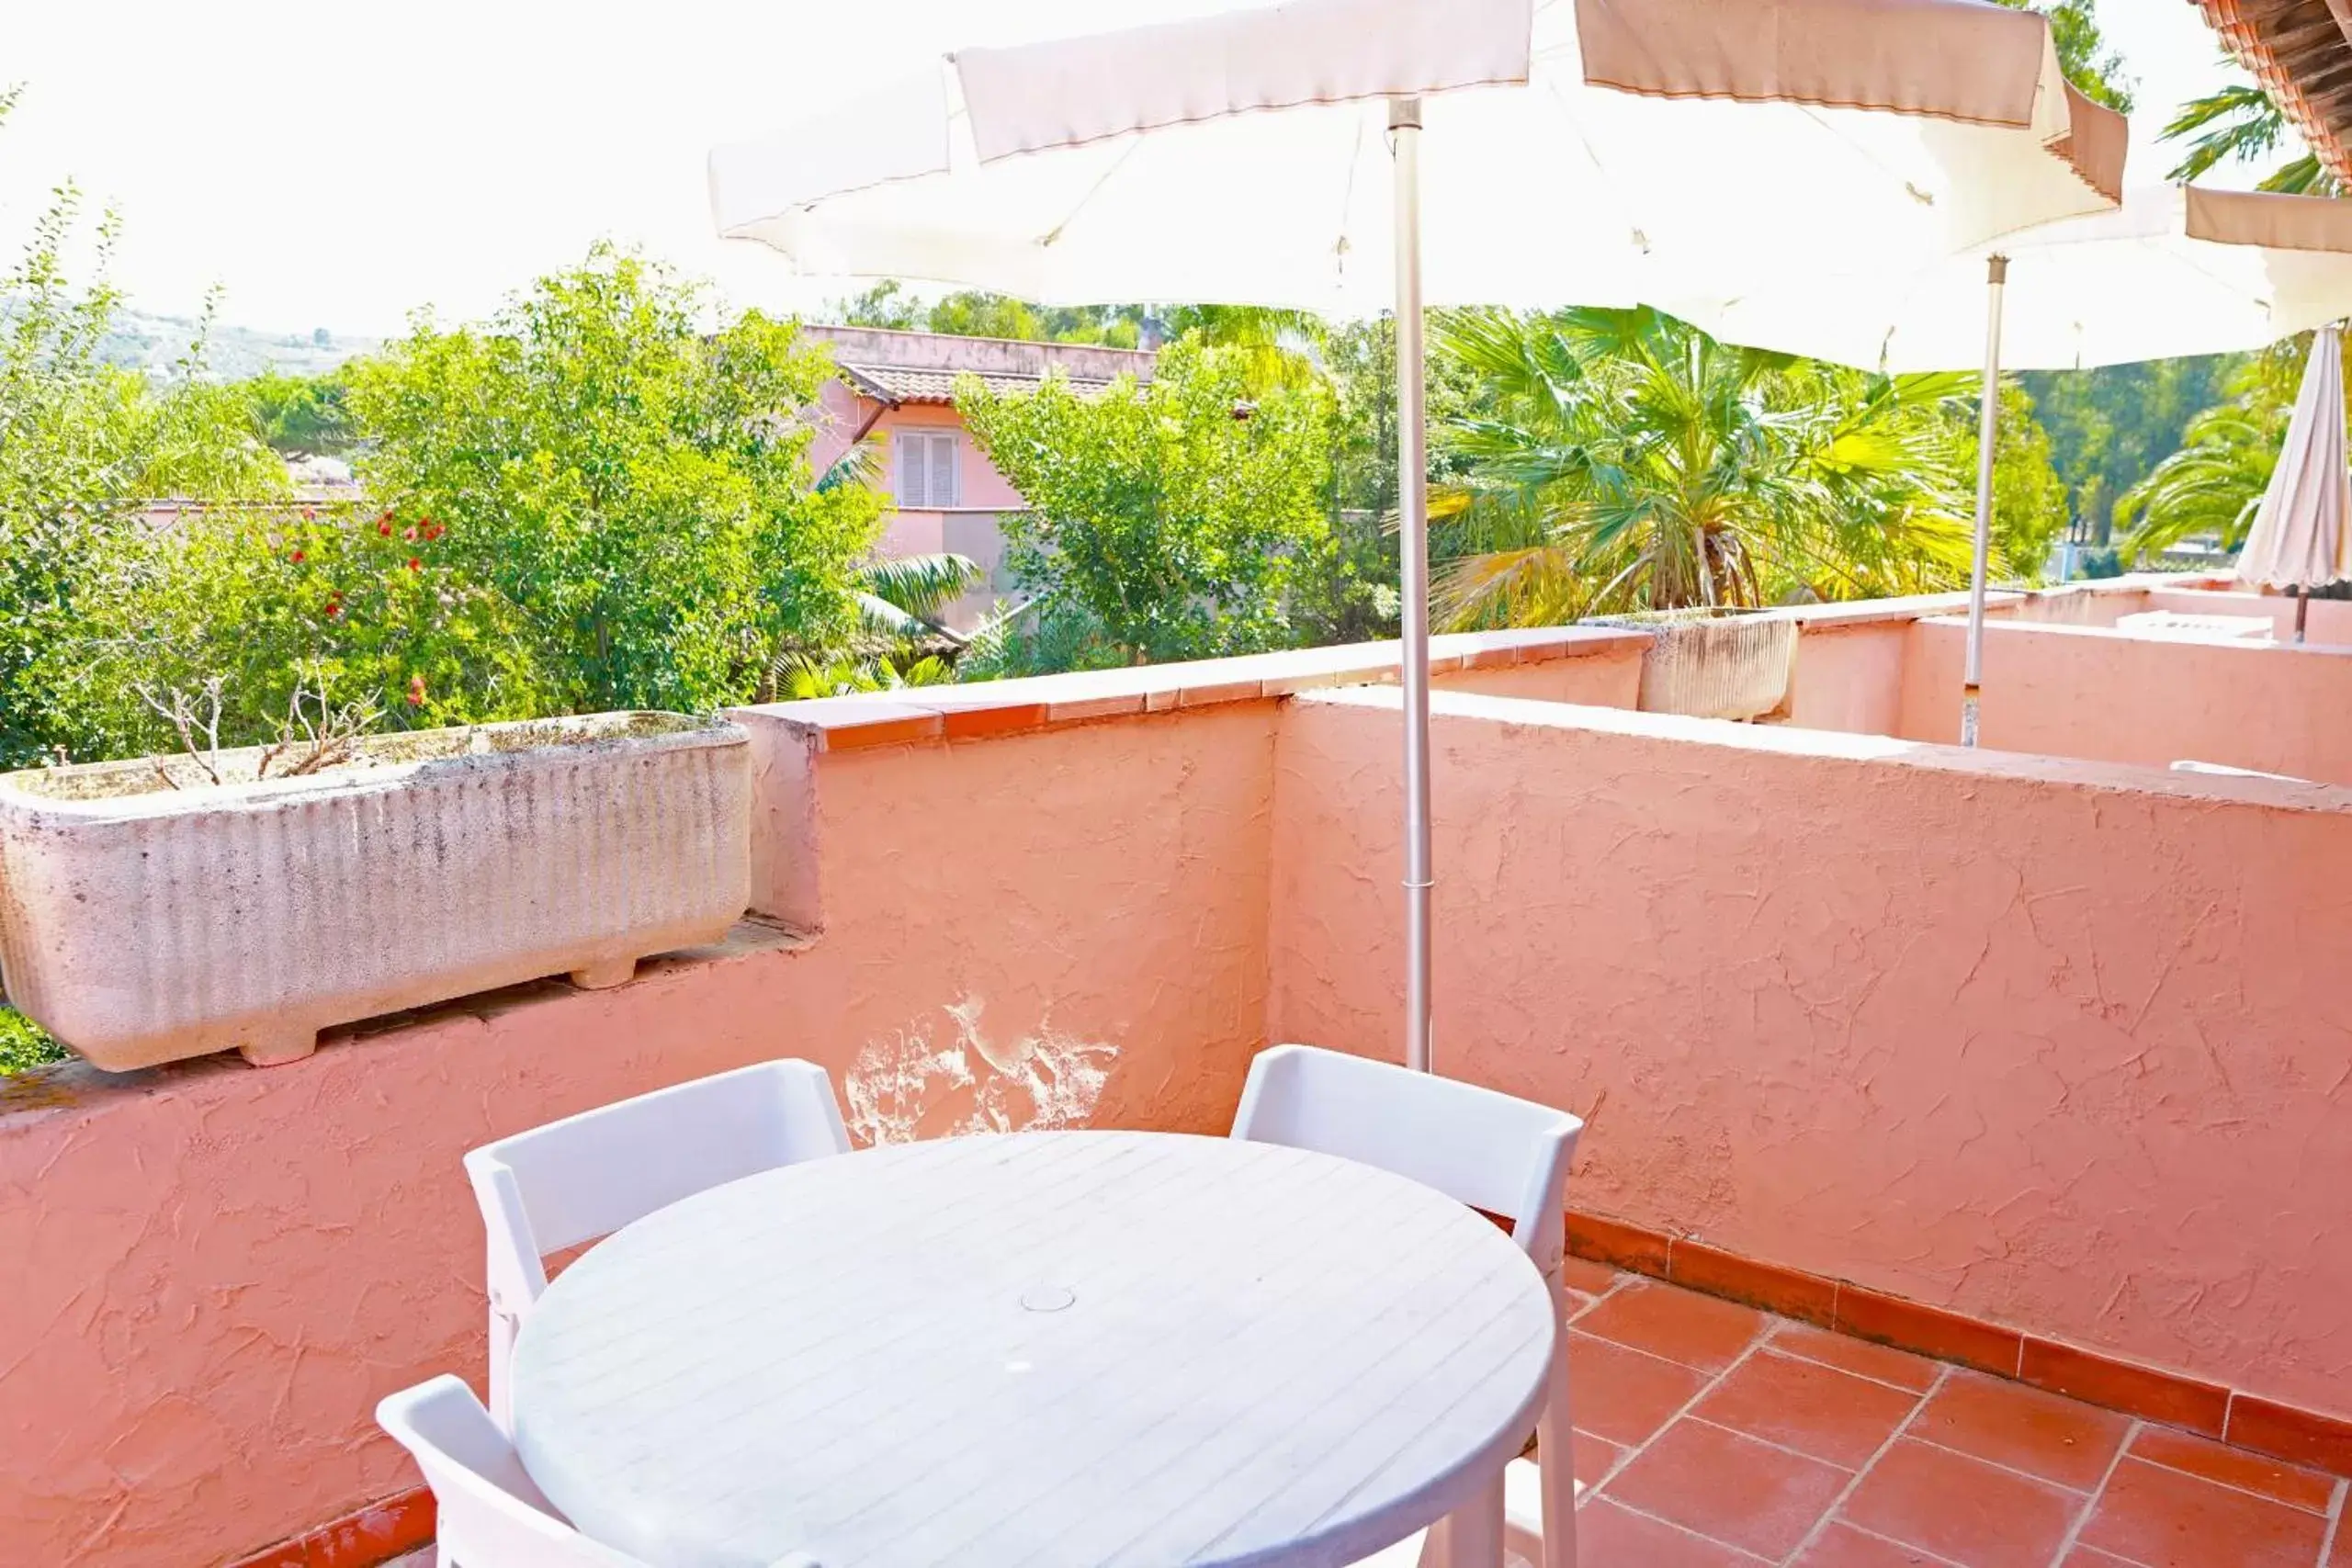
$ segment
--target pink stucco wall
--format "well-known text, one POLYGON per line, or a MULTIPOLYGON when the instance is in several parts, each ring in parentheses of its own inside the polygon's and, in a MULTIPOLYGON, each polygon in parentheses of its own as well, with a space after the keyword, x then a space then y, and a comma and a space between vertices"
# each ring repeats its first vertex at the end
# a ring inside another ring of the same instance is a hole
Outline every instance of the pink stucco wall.
MULTIPOLYGON (((1988 622, 1985 631, 1980 739, 1988 748, 2164 766, 2177 760, 2191 760, 2352 784, 2352 648, 2186 641, 2137 636, 2098 627, 1988 622)), ((1908 628, 1902 710, 1895 732, 1908 739, 1957 740, 1966 624, 1951 617, 1917 621, 1908 628)))
MULTIPOLYGON (((1284 694, 1388 674, 1395 649, 1365 647, 754 710, 756 902, 793 924, 595 994, 547 983, 390 1022, 281 1070, 206 1062, 111 1081, 68 1070, 0 1085, 0 1562, 122 1568, 220 1562, 414 1483, 368 1416, 379 1395, 442 1369, 479 1373, 481 1234, 458 1159, 484 1139, 660 1085, 782 1054, 823 1063, 865 1135, 1062 1121, 1210 1131, 1227 1124, 1250 1052, 1273 1036, 1388 1055, 1397 1036, 1396 693, 1284 694)), ((2347 1416, 2352 1262, 2334 1227, 2352 1171, 2352 1014, 2335 938, 2352 903, 2352 793, 1629 713, 1641 638, 1582 631, 1440 639, 1437 750, 1440 1066, 1590 1114, 1577 1204, 2347 1416)))
MULTIPOLYGON (((2276 637, 2282 641, 2292 640, 2296 604, 2292 596, 2222 591, 2189 591, 2155 592, 2148 596, 2147 608, 2191 614, 2237 615, 2266 615, 2273 621, 2276 637)), ((2352 646, 2352 601, 2315 599, 2309 602, 2304 627, 2307 643, 2352 646)))
MULTIPOLYGON (((1571 1204, 2327 1411, 2350 1412, 2352 1253, 2342 1246, 2342 1193, 2352 1189, 2352 1010, 2338 934, 2352 913, 2352 792, 1963 752, 1874 739, 1441 694, 1435 730, 1437 1066, 1589 1116, 1571 1204)), ((1271 1036, 1393 1057, 1397 1050, 1396 694, 1361 691, 1302 696, 1284 717, 1276 756, 1271 1036)))
POLYGON ((1900 717, 1904 663, 1909 621, 1882 620, 1850 625, 1839 624, 1802 627, 1792 673, 1787 723, 1802 727, 1864 734, 1892 734, 1900 717))
POLYGON ((1105 1124, 1217 1131, 1228 1124, 1249 1055, 1261 1042, 1274 704, 1260 701, 1127 725, 817 756, 798 829, 814 838, 822 935, 650 975, 618 990, 579 994, 554 983, 461 1005, 392 1032, 328 1045, 299 1066, 261 1072, 219 1059, 112 1081, 82 1069, 0 1084, 0 1562, 55 1568, 177 1568, 220 1562, 415 1483, 404 1459, 371 1425, 376 1399, 438 1371, 480 1371, 482 1238, 459 1156, 487 1139, 659 1086, 779 1055, 808 1056, 835 1075, 854 1125, 935 1133, 1054 1114, 1105 1124))

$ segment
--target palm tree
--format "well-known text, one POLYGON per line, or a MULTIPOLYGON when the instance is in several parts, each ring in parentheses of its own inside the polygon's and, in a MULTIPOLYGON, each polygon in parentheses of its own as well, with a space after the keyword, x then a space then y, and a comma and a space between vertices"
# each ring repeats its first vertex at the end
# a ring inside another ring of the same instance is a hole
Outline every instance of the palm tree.
POLYGON ((1723 344, 1656 310, 1578 310, 1532 318, 1491 309, 1444 313, 1435 324, 1437 344, 1487 389, 1480 409, 1445 432, 1446 453, 1467 475, 1437 490, 1431 514, 1453 557, 1442 566, 1434 597, 1440 620, 1452 626, 1549 623, 1604 610, 1753 605, 1781 596, 1849 598, 1954 586, 1967 572, 1970 536, 1953 479, 1959 467, 1945 404, 1973 388, 1967 375, 1878 377, 1723 344))
POLYGON ((2114 518, 2123 531, 2120 544, 2127 561, 2155 554, 2194 536, 2214 536, 2221 550, 2231 553, 2241 547, 2275 466, 2290 412, 2288 404, 2258 398, 2244 398, 2206 411, 2188 423, 2182 446, 2119 499, 2114 518))
MULTIPOLYGON (((2188 141, 2183 158, 2165 176, 2172 181, 2193 181, 2222 164, 2266 159, 2289 141, 2289 125, 2277 105, 2257 84, 2238 82, 2184 104, 2162 131, 2162 140, 2188 141)), ((2324 196, 2340 195, 2337 183, 2306 148, 2301 155, 2279 166, 2259 183, 2259 188, 2269 191, 2324 196)))

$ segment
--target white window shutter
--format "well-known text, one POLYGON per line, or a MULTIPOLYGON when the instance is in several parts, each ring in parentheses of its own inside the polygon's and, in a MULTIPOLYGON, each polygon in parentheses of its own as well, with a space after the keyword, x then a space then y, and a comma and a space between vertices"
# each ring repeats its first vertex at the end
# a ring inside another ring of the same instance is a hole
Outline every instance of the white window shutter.
POLYGON ((943 434, 933 436, 931 449, 929 480, 930 504, 934 507, 952 508, 959 505, 958 484, 957 443, 955 435, 943 434))
POLYGON ((900 508, 922 508, 925 504, 925 460, 928 450, 928 439, 921 434, 901 434, 897 438, 895 469, 897 502, 900 508))

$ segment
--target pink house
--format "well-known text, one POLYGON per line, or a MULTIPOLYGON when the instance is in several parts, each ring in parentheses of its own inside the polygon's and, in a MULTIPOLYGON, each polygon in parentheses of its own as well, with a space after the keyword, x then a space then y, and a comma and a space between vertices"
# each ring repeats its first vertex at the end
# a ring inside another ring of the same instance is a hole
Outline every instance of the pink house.
POLYGON ((1148 351, 810 324, 804 335, 831 346, 841 376, 823 391, 811 461, 820 473, 862 440, 880 444, 879 483, 895 501, 879 546, 884 555, 906 556, 949 551, 972 558, 989 574, 986 588, 961 600, 948 615, 951 625, 970 626, 1012 585, 999 518, 1025 505, 1020 495, 978 448, 953 403, 956 380, 969 372, 993 390, 1030 390, 1057 369, 1077 390, 1102 389, 1124 375, 1148 381, 1156 356, 1148 351))

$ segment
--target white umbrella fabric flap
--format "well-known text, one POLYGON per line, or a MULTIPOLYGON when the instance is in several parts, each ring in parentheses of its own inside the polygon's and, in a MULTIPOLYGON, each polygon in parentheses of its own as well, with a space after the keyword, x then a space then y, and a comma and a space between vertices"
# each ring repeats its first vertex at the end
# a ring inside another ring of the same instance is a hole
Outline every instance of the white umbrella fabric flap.
MULTIPOLYGON (((2037 222, 2111 207, 2120 197, 2124 126, 2065 85, 2044 17, 1968 0, 1297 0, 1080 39, 961 51, 851 107, 710 155, 710 197, 718 231, 774 246, 802 274, 839 278, 892 276, 996 290, 1053 303, 1158 299, 1290 306, 1347 316, 1396 310, 1405 710, 1406 1061, 1430 1066, 1427 574, 1422 312, 1425 303, 1626 304, 1658 294, 1668 275, 1736 285, 1844 261, 1863 265, 1951 253, 2037 222)), ((1122 15, 1143 20, 1180 9, 1142 0, 1122 15)))
POLYGON ((2352 513, 2352 474, 2348 476, 2341 332, 2333 322, 2316 331, 2278 461, 2257 510, 2235 569, 2236 578, 2254 586, 2295 592, 2298 599, 2296 641, 2303 640, 2308 590, 2352 578, 2352 537, 2347 537, 2347 513, 2352 513))
MULTIPOLYGON (((1838 270, 1753 288, 1658 299, 1724 340, 1896 373, 1984 367, 1984 388, 1996 387, 2000 370, 2082 368, 2179 355, 2252 350, 2352 313, 2352 200, 2164 185, 2129 191, 2120 209, 2052 222, 1900 269, 1838 270)), ((1998 400, 1983 398, 1970 619, 1962 697, 1962 744, 1976 743, 1998 400)))
POLYGON ((2133 186, 2118 209, 2050 223, 1898 269, 1838 269, 1747 290, 1715 290, 1655 300, 1726 341, 1896 373, 1976 367, 1984 351, 1985 262, 1996 250, 2011 262, 2001 329, 2004 369, 2074 369, 2256 348, 2314 328, 2352 311, 2352 199, 2169 186, 2133 186))
POLYGON ((2041 17, 1954 0, 1326 0, 1035 45, 960 51, 933 70, 775 136, 715 150, 709 162, 713 212, 721 234, 764 241, 813 277, 892 276, 994 289, 1048 303, 1163 299, 1282 305, 1359 317, 1394 305, 1396 211, 1385 105, 1403 96, 1424 99, 1421 194, 1426 303, 1634 304, 1669 269, 1723 287, 1825 261, 1943 254, 2049 218, 2111 207, 2120 195, 2123 123, 2066 87, 2041 17))

